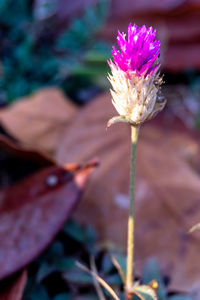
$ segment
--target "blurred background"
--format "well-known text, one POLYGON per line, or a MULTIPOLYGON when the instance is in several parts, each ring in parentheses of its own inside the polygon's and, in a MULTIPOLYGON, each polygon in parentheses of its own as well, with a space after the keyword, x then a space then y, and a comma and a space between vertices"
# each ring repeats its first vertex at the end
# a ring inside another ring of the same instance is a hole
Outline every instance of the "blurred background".
MULTIPOLYGON (((169 86, 169 91, 176 94, 176 102, 184 97, 182 109, 188 109, 190 113, 186 118, 190 126, 194 124, 191 115, 195 115, 195 125, 199 124, 199 118, 196 114, 199 109, 199 70, 200 66, 199 49, 200 30, 199 13, 199 1, 165 0, 161 2, 156 1, 115 1, 107 0, 97 1, 93 0, 73 1, 22 1, 1 1, 0 12, 1 47, 0 51, 1 61, 0 96, 0 106, 5 105, 20 97, 27 95, 42 87, 49 86, 58 86, 75 101, 82 104, 89 100, 101 90, 109 87, 105 75, 108 71, 106 60, 111 56, 111 45, 116 43, 115 39, 118 29, 125 31, 129 22, 135 23, 139 25, 145 24, 157 28, 158 36, 162 42, 162 71, 165 75, 165 81, 169 86), (185 83, 188 87, 187 92, 183 90, 185 83), (175 91, 171 89, 176 85, 175 91)), ((181 117, 182 112, 177 109, 177 103, 173 103, 173 112, 181 117)))
MULTIPOLYGON (((165 80, 169 85, 178 84, 188 84, 190 88, 188 92, 191 98, 199 97, 199 71, 200 65, 199 50, 200 28, 199 1, 165 0, 161 2, 157 1, 113 1, 107 0, 97 1, 93 0, 73 1, 16 1, 1 1, 0 12, 1 22, 0 26, 1 34, 1 80, 0 84, 1 90, 0 106, 12 102, 17 98, 31 93, 40 87, 49 86, 59 86, 75 101, 84 103, 101 89, 109 88, 105 76, 108 70, 106 60, 111 54, 111 45, 115 43, 117 30, 125 31, 129 22, 135 23, 139 25, 145 24, 157 28, 158 36, 162 42, 162 70, 165 74, 165 80)), ((180 86, 179 93, 183 92, 180 86)))
MULTIPOLYGON (((118 124, 106 132, 106 123, 116 113, 111 104, 111 98, 108 91, 110 87, 107 77, 109 70, 106 59, 111 58, 112 45, 116 45, 117 30, 126 32, 129 22, 149 26, 157 30, 157 36, 161 41, 161 71, 164 81, 162 92, 167 101, 166 109, 157 117, 143 126, 138 148, 136 190, 136 275, 148 281, 154 279, 141 273, 146 261, 155 256, 161 268, 163 289, 160 293, 159 300, 166 300, 178 292, 190 294, 189 300, 199 300, 200 294, 199 284, 200 268, 197 263, 200 249, 200 236, 198 231, 188 236, 188 229, 200 221, 200 25, 200 0, 194 0, 122 0, 0 0, 0 215, 0 280, 0 300, 40 299, 67 300, 98 299, 91 278, 74 265, 77 260, 91 266, 91 256, 95 257, 100 274, 120 293, 122 289, 122 283, 111 262, 109 251, 114 249, 121 261, 125 262, 126 228, 129 199, 128 193, 129 177, 130 133, 126 124, 118 124), (77 208, 75 208, 83 191, 83 196, 77 208), (18 288, 18 298, 12 298, 15 293, 18 288), (96 169, 97 160, 101 163, 96 169), (25 268, 22 273, 15 273, 25 268)), ((151 261, 147 268, 147 273, 159 274, 157 262, 151 261)))

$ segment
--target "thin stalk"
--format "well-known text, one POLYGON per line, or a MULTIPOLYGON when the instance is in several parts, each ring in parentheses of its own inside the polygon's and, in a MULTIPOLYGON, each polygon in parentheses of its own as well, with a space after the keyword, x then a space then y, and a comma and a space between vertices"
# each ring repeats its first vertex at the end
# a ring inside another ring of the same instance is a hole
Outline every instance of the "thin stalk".
POLYGON ((134 253, 134 201, 135 173, 136 157, 137 139, 138 141, 139 126, 133 126, 132 124, 131 129, 131 162, 130 183, 130 206, 129 210, 128 227, 128 231, 127 252, 127 263, 126 284, 126 296, 127 300, 132 299, 131 297, 132 297, 129 292, 133 285, 133 281, 134 253))

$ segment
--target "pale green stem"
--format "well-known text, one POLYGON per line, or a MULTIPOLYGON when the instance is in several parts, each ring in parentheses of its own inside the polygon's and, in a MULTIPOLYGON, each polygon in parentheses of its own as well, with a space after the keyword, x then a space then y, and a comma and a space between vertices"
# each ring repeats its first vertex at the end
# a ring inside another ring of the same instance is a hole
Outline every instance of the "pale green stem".
MULTIPOLYGON (((127 295, 133 284, 133 280, 134 256, 134 196, 135 176, 136 152, 137 143, 139 130, 139 126, 133 126, 132 124, 131 129, 131 162, 130 183, 130 205, 129 212, 128 227, 128 231, 127 252, 127 264, 126 283, 126 287, 127 295)), ((127 296, 127 299, 129 299, 129 296, 127 296)))

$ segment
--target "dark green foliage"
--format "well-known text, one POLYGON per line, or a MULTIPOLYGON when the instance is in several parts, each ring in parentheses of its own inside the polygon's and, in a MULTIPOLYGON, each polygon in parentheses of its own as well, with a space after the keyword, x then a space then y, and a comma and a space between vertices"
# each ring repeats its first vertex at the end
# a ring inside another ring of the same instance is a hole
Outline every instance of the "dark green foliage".
POLYGON ((148 260, 143 270, 142 278, 142 282, 145 284, 147 284, 153 280, 156 280, 158 283, 159 288, 158 289, 157 293, 159 300, 167 300, 167 293, 163 279, 158 262, 156 259, 153 258, 148 260))
POLYGON ((86 237, 86 236, 85 232, 82 227, 77 224, 76 222, 71 219, 72 220, 69 220, 67 224, 64 228, 64 232, 70 236, 72 238, 78 242, 83 243, 86 237))
POLYGON ((185 295, 175 295, 170 297, 169 296, 168 300, 193 300, 193 298, 189 296, 185 295))
POLYGON ((62 231, 46 252, 45 252, 33 263, 29 267, 29 272, 28 281, 23 299, 26 300, 38 300, 42 299, 46 300, 50 299, 57 300, 63 300, 61 299, 69 300, 73 299, 73 295, 76 295, 85 285, 87 293, 83 293, 87 300, 87 294, 89 299, 94 299, 95 293, 93 286, 93 280, 91 276, 77 267, 76 262, 81 261, 88 263, 91 256, 95 250, 96 232, 89 227, 84 229, 72 220, 70 220, 65 226, 62 231), (90 244, 90 250, 88 247, 90 244))
MULTIPOLYGON (((72 220, 69 220, 59 235, 46 252, 45 252, 33 263, 29 267, 28 283, 24 295, 24 300, 37 300, 42 299, 46 300, 50 299, 57 300, 62 300, 66 295, 66 299, 73 299, 77 296, 81 295, 86 300, 97 300, 97 297, 92 276, 77 266, 78 261, 91 268, 91 257, 95 257, 95 262, 100 276, 104 278, 108 284, 119 291, 121 290, 122 284, 120 277, 112 263, 110 255, 108 253, 96 246, 96 232, 90 227, 84 228, 72 220)), ((111 299, 107 292, 105 290, 106 299, 111 299)))
POLYGON ((59 294, 54 297, 53 300, 72 300, 71 296, 70 295, 66 293, 61 293, 63 294, 59 294))
POLYGON ((200 129, 200 114, 197 114, 196 118, 195 119, 195 126, 199 131, 200 129))
POLYGON ((38 299, 46 300, 50 300, 46 287, 44 285, 40 284, 35 285, 34 283, 29 281, 28 285, 27 286, 27 291, 32 291, 29 293, 30 292, 24 294, 24 299, 35 300, 40 300, 38 299))
POLYGON ((108 0, 99 0, 96 6, 87 7, 83 15, 73 21, 64 31, 60 32, 59 25, 56 16, 45 14, 49 17, 40 18, 36 18, 34 11, 33 1, 29 0, 2 0, 0 3, 0 57, 2 66, 0 72, 0 102, 4 101, 7 103, 17 98, 31 93, 38 88, 46 86, 58 86, 64 89, 68 93, 75 94, 74 90, 78 88, 85 87, 97 81, 98 83, 101 75, 106 73, 106 62, 109 47, 105 44, 96 40, 96 35, 104 23, 107 16, 108 8, 108 0))
MULTIPOLYGON (((117 293, 121 300, 125 300, 123 289, 123 284, 117 269, 112 262, 114 258, 118 263, 124 275, 126 268, 126 256, 117 251, 111 254, 100 247, 96 244, 97 236, 94 230, 90 227, 83 227, 74 221, 69 220, 48 250, 43 253, 36 261, 29 266, 28 271, 28 281, 24 295, 23 300, 71 300, 77 298, 81 300, 99 300, 98 296, 94 286, 93 277, 78 266, 77 261, 91 270, 93 268, 91 263, 94 259, 99 276, 105 280, 117 293)), ((155 293, 148 285, 150 281, 155 280, 159 283, 159 288, 157 292, 158 300, 194 300, 188 295, 167 294, 166 285, 161 274, 157 260, 151 258, 145 265, 141 279, 141 285, 135 287, 136 291, 140 292, 143 296, 145 300, 154 300, 155 293)), ((112 299, 108 292, 103 288, 105 299, 112 299)), ((140 300, 135 294, 132 300, 140 300)))
MULTIPOLYGON (((147 284, 153 280, 156 280, 158 284, 158 288, 157 293, 158 300, 193 300, 193 298, 191 296, 187 295, 174 295, 172 296, 168 295, 165 283, 162 275, 160 269, 158 261, 154 258, 152 258, 148 260, 143 270, 142 278, 141 278, 143 283, 146 284, 147 284)), ((148 300, 148 297, 143 297, 146 299, 144 300, 148 300)))

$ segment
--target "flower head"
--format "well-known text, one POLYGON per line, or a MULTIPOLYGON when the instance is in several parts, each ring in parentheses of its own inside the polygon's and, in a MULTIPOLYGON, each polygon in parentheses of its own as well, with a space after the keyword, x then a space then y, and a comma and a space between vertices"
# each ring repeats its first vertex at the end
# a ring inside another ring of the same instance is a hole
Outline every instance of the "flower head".
POLYGON ((114 46, 112 52, 113 60, 108 61, 112 73, 108 78, 113 86, 111 91, 113 104, 120 115, 132 123, 137 125, 142 123, 154 115, 164 107, 166 101, 160 99, 157 95, 162 81, 159 75, 159 71, 160 63, 159 59, 160 51, 160 40, 155 40, 156 32, 152 27, 146 28, 146 26, 137 27, 136 25, 129 24, 128 29, 128 36, 126 40, 126 34, 118 32, 117 40, 120 50, 117 50, 114 46))

